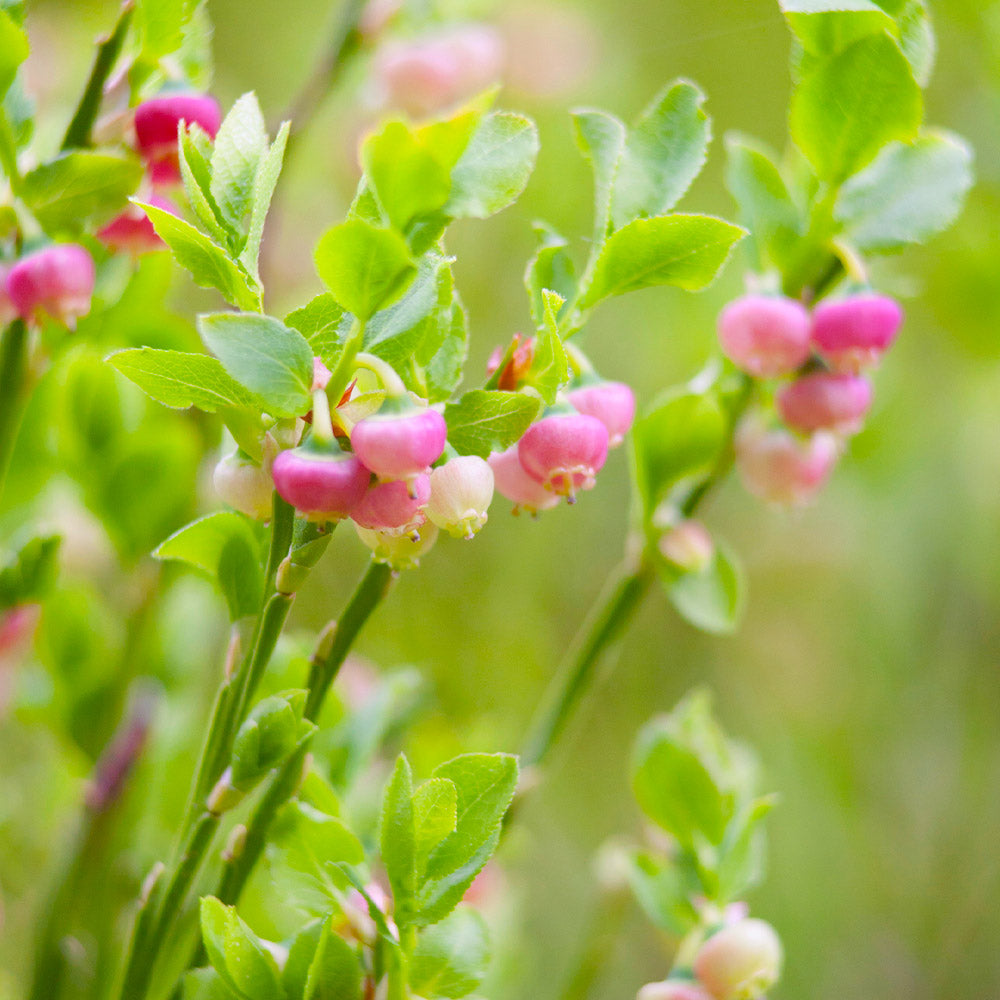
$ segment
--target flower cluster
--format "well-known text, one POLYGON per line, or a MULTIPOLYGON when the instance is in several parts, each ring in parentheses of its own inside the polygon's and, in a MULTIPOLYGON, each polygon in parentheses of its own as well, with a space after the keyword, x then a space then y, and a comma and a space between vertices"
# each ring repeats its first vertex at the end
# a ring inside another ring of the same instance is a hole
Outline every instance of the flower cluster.
POLYGON ((773 503, 799 505, 808 502, 825 484, 839 456, 844 440, 861 429, 872 402, 872 387, 863 371, 876 365, 897 336, 903 317, 901 307, 887 296, 867 292, 819 304, 811 313, 801 302, 789 298, 751 294, 730 303, 719 316, 719 338, 724 354, 746 373, 758 379, 781 379, 774 393, 774 408, 783 426, 776 428, 762 410, 751 414, 739 427, 735 440, 737 466, 747 490, 773 503))

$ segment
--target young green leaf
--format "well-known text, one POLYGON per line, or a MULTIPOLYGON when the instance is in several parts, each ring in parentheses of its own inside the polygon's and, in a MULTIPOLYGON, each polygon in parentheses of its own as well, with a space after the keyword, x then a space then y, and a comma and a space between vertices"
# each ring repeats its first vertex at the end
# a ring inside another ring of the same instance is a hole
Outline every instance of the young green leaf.
POLYGON ((78 234, 88 223, 99 224, 126 208, 128 196, 135 191, 143 175, 142 165, 137 158, 83 150, 63 154, 25 173, 19 194, 49 234, 78 234))
POLYGON ((474 910, 464 906, 457 909, 443 921, 421 932, 410 965, 410 987, 416 994, 429 1000, 457 1000, 475 991, 483 981, 490 958, 489 934, 484 919, 474 910))
POLYGON ((675 214, 667 216, 637 220, 610 235, 597 262, 591 283, 581 305, 586 309, 606 298, 657 285, 673 285, 688 290, 699 290, 708 286, 718 274, 734 247, 746 234, 745 229, 711 216, 675 214))
POLYGON ((303 1000, 362 1000, 362 971, 357 952, 335 931, 336 917, 331 917, 319 939, 314 956, 309 968, 306 982, 301 996, 303 1000))
POLYGON ((418 272, 405 240, 392 230, 378 228, 360 219, 351 219, 332 228, 321 238, 316 248, 315 261, 318 274, 341 306, 362 321, 367 321, 377 311, 389 305, 401 296, 418 272))
POLYGON ((628 881, 638 903, 655 926, 680 939, 700 922, 699 913, 691 901, 704 891, 700 882, 683 857, 662 859, 645 852, 635 852, 629 856, 628 881))
POLYGON ((673 84, 656 97, 628 133, 624 151, 614 184, 612 219, 615 228, 619 228, 637 218, 664 215, 676 205, 703 167, 711 137, 711 120, 703 109, 705 95, 693 84, 682 81, 673 84))
POLYGON ((558 317, 565 301, 557 292, 546 289, 542 291, 543 301, 543 319, 536 335, 529 379, 530 383, 539 393, 547 405, 554 403, 557 393, 570 379, 570 367, 568 358, 559 333, 558 317))
POLYGON ((415 828, 415 853, 418 882, 423 876, 430 852, 456 828, 457 791, 454 783, 446 778, 430 778, 419 787, 413 795, 413 804, 415 828))
POLYGON ((229 375, 260 398, 273 416, 290 417, 302 415, 310 409, 313 374, 313 355, 308 343, 302 335, 273 318, 253 313, 218 313, 198 317, 198 329, 206 345, 219 359, 229 375))
POLYGON ((529 118, 510 112, 493 112, 482 120, 451 174, 451 193, 444 211, 453 218, 486 218, 497 213, 514 202, 524 189, 533 171, 539 148, 537 129, 529 118))
POLYGON ((211 161, 211 193, 223 219, 233 233, 242 237, 246 235, 249 217, 253 204, 255 183, 261 162, 268 148, 266 128, 256 95, 250 91, 239 98, 224 119, 215 138, 211 161))
POLYGON ((886 34, 866 36, 844 50, 818 63, 801 81, 793 94, 790 115, 792 137, 822 179, 837 185, 872 161, 883 146, 892 141, 908 142, 916 136, 923 114, 922 95, 911 68, 899 48, 886 34))
POLYGON ((534 227, 539 244, 525 271, 524 281, 531 303, 532 318, 537 328, 545 322, 545 307, 543 291, 547 289, 560 295, 566 303, 573 299, 577 288, 577 277, 574 262, 567 250, 568 244, 564 238, 544 223, 535 223, 534 227))
POLYGON ((493 451, 503 451, 519 439, 538 415, 539 400, 522 393, 480 390, 467 391, 457 402, 447 404, 444 413, 448 428, 448 442, 462 455, 476 455, 485 458, 493 451))
POLYGON ((168 246, 179 264, 190 272, 197 285, 218 289, 227 301, 240 308, 254 310, 260 307, 260 290, 252 278, 235 263, 224 249, 187 222, 155 206, 135 201, 147 213, 157 233, 168 246))
POLYGON ((154 61, 177 50, 181 46, 183 38, 183 29, 190 15, 191 8, 195 5, 189 0, 139 0, 137 7, 137 26, 141 41, 143 55, 154 61))
POLYGON ((212 152, 211 141, 206 133, 195 123, 179 133, 178 160, 186 196, 199 221, 211 238, 221 245, 228 246, 232 241, 231 234, 223 221, 222 214, 211 192, 211 171, 210 160, 212 152))
POLYGON ((113 367, 157 401, 171 408, 182 409, 193 406, 206 412, 215 412, 229 408, 246 409, 262 409, 262 403, 257 397, 229 376, 218 359, 208 355, 144 348, 127 349, 113 353, 106 360, 113 367))
POLYGON ((18 68, 29 56, 29 44, 27 34, 13 19, 6 10, 0 9, 0 99, 4 96, 14 80, 18 68))
POLYGON ((720 899, 725 902, 742 899, 746 893, 760 882, 764 874, 765 854, 765 841, 763 821, 777 802, 774 796, 767 796, 752 800, 747 806, 737 813, 731 821, 719 853, 720 859, 718 868, 719 892, 720 899))
POLYGON ((234 739, 231 757, 231 784, 237 789, 248 792, 273 769, 281 765, 315 728, 310 722, 303 723, 302 714, 307 691, 303 690, 291 690, 265 698, 256 704, 240 727, 234 739))
POLYGON ((594 241, 598 246, 603 243, 609 229, 613 191, 616 177, 625 149, 626 129, 623 123, 614 116, 599 110, 584 109, 572 113, 576 143, 591 165, 594 175, 595 193, 594 241))
POLYGON ((866 252, 892 252, 912 243, 920 243, 947 229, 959 215, 966 195, 972 184, 972 151, 962 139, 952 133, 926 133, 910 145, 894 144, 885 148, 871 165, 850 179, 842 188, 834 210, 835 217, 851 244, 866 252))
POLYGON ((411 768, 402 753, 397 759, 393 774, 384 792, 379 825, 379 847, 393 894, 395 916, 401 927, 409 922, 416 888, 416 862, 415 819, 411 768))
POLYGON ((428 400, 433 403, 449 399, 461 380, 462 374, 468 351, 468 324, 466 312, 456 293, 451 306, 441 317, 445 335, 440 347, 424 367, 424 379, 428 400))
POLYGON ((58 571, 57 558, 61 538, 55 535, 34 537, 24 544, 13 556, 6 558, 0 569, 0 610, 35 601, 42 597, 52 584, 58 571))
POLYGON ((176 532, 160 544, 153 554, 157 559, 181 561, 201 570, 216 580, 226 599, 232 620, 258 612, 263 586, 260 545, 246 518, 233 512, 218 512, 195 521, 176 532))
POLYGON ((297 330, 306 338, 314 355, 328 362, 332 360, 341 344, 340 325, 345 316, 345 311, 336 301, 331 293, 324 292, 314 298, 304 306, 288 314, 285 318, 285 324, 297 330))
POLYGON ((739 622, 744 604, 745 578, 734 555, 717 541, 714 553, 708 564, 701 569, 681 573, 666 563, 660 563, 661 578, 670 601, 685 620, 703 631, 715 634, 728 634, 735 630, 739 622))
POLYGON ((290 131, 290 122, 283 122, 274 141, 261 158, 254 181, 251 203, 251 211, 246 243, 239 260, 255 278, 259 277, 258 260, 266 218, 282 167, 284 155, 290 131))
POLYGON ((184 976, 182 987, 181 1000, 235 1000, 239 1000, 239 995, 230 989, 215 970, 209 967, 187 971, 184 976))
POLYGON ((893 17, 871 0, 779 0, 791 29, 807 53, 817 56, 824 56, 840 52, 859 39, 868 35, 886 32, 895 36, 898 28, 893 17))
POLYGON ((213 967, 228 987, 244 1000, 285 1000, 286 996, 275 960, 259 939, 237 914, 234 907, 228 907, 210 895, 201 899, 201 929, 206 952, 213 967))

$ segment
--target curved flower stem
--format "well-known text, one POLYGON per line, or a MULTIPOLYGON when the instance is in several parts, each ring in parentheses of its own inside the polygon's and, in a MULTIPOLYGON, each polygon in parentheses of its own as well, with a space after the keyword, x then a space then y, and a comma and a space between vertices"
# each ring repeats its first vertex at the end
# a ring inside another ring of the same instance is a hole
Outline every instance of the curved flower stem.
POLYGON ((4 331, 0 345, 0 494, 2 491, 30 387, 28 364, 28 332, 24 322, 19 319, 12 322, 4 331))

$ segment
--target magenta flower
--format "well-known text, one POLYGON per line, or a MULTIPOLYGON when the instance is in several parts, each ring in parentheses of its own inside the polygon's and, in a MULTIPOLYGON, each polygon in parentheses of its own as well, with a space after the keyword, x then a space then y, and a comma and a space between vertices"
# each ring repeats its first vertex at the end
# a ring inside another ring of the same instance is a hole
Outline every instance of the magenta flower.
POLYGON ((592 416, 600 420, 607 430, 609 437, 609 448, 614 448, 622 443, 634 419, 636 404, 632 389, 624 383, 611 381, 601 381, 583 385, 568 392, 566 397, 571 406, 580 413, 592 416))
POLYGON ((792 373, 809 358, 811 329, 809 313, 800 302, 786 297, 757 295, 746 295, 729 304, 719 316, 718 333, 723 353, 741 369, 758 378, 766 378, 792 373))
POLYGON ((352 518, 359 526, 384 533, 403 535, 415 533, 427 520, 423 509, 428 504, 431 494, 430 477, 421 473, 409 483, 399 480, 372 483, 361 501, 352 512, 352 518))
POLYGON ((825 302, 816 307, 813 314, 812 343, 817 352, 837 370, 855 373, 863 368, 876 365, 895 339, 903 322, 903 310, 895 300, 887 296, 869 293, 835 301, 825 302))
POLYGON ((607 456, 609 436, 604 424, 595 417, 578 413, 552 413, 529 427, 518 444, 518 454, 521 464, 528 475, 557 495, 565 496, 572 502, 577 491, 593 489, 597 472, 603 467, 607 456))
POLYGON ((26 321, 39 320, 44 313, 70 328, 74 326, 76 318, 87 314, 90 309, 95 280, 95 268, 91 256, 83 247, 76 244, 58 244, 46 247, 22 258, 11 267, 6 280, 7 293, 21 317, 26 321))
MULTIPOLYGON (((131 205, 96 233, 96 238, 106 245, 111 251, 124 251, 136 257, 145 253, 162 250, 166 245, 156 232, 153 224, 143 209, 137 205, 131 205)), ((153 193, 146 200, 152 205, 176 216, 180 214, 176 206, 166 199, 153 193)))
POLYGON ((845 435, 857 433, 861 428, 872 403, 872 387, 866 379, 858 375, 823 372, 816 372, 798 378, 780 391, 777 396, 777 406, 785 422, 797 430, 808 432, 826 430, 845 435))
POLYGON ((275 489, 285 500, 312 520, 323 521, 335 521, 348 517, 363 500, 371 478, 370 473, 354 455, 338 450, 324 452, 307 446, 280 452, 273 462, 272 473, 275 489))
POLYGON ((515 445, 501 453, 494 453, 489 456, 488 462, 494 474, 495 487, 502 495, 515 504, 515 514, 521 507, 533 514, 556 506, 560 499, 527 473, 521 463, 518 453, 518 446, 515 445))
POLYGON ((197 124, 213 139, 221 124, 221 108, 212 95, 192 93, 167 93, 143 102, 135 109, 135 128, 138 150, 147 164, 154 183, 175 183, 180 180, 178 161, 178 126, 182 120, 187 124, 197 124))
POLYGON ((355 425, 350 436, 352 447, 362 463, 384 480, 410 479, 423 472, 441 456, 446 442, 447 429, 443 416, 434 409, 410 407, 400 412, 384 404, 382 410, 372 416, 364 418, 355 425))

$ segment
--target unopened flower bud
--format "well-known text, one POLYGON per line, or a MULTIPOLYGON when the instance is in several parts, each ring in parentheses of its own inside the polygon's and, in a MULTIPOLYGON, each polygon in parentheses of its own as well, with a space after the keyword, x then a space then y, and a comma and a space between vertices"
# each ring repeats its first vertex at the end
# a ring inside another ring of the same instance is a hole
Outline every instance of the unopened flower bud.
POLYGON ((609 437, 608 448, 614 448, 621 444, 633 421, 635 412, 635 397, 630 387, 622 382, 602 381, 581 386, 568 392, 566 397, 571 406, 580 413, 592 416, 600 420, 607 430, 609 437))
POLYGON ((364 528, 401 536, 414 534, 426 521, 424 510, 431 497, 430 477, 421 473, 407 484, 401 480, 373 483, 350 515, 356 524, 364 528))
POLYGON ((844 435, 857 433, 861 428, 872 402, 871 384, 863 376, 823 372, 815 372, 798 378, 777 394, 777 406, 785 422, 795 429, 807 432, 825 430, 844 435))
POLYGON ((178 126, 182 120, 187 124, 197 124, 213 139, 221 123, 221 110, 217 101, 211 95, 191 93, 169 93, 145 101, 135 109, 135 128, 138 150, 149 167, 153 183, 174 183, 180 180, 178 161, 178 126))
POLYGON ((698 979, 716 1000, 756 1000, 779 980, 782 962, 782 949, 780 939, 771 925, 759 919, 749 918, 723 928, 711 936, 700 948, 694 962, 694 970, 698 979))
POLYGON ((701 522, 689 519, 683 521, 666 531, 661 537, 658 544, 659 551, 668 562, 686 572, 700 572, 708 566, 714 556, 715 546, 711 535, 701 522))
POLYGON ((809 313, 799 301, 784 297, 751 294, 738 299, 728 305, 720 314, 718 326, 719 339, 724 354, 741 369, 758 378, 773 377, 793 372, 809 358, 811 329, 809 313))
POLYGON ((456 537, 470 539, 481 529, 488 519, 487 511, 492 500, 494 489, 494 475, 489 463, 476 456, 458 456, 432 471, 430 478, 430 498, 425 512, 432 522, 456 537))
POLYGON ((713 996, 695 982, 678 979, 669 979, 664 981, 648 983, 638 991, 636 1000, 714 1000, 713 996))
POLYGON ((310 391, 313 393, 317 391, 325 390, 332 376, 330 371, 319 357, 314 357, 313 362, 313 382, 310 391))
POLYGON ((447 428, 443 416, 434 409, 416 407, 404 400, 387 400, 378 413, 360 420, 352 429, 350 437, 355 454, 364 465, 382 479, 410 479, 423 472, 441 456, 446 442, 447 428))
POLYGON ((275 489, 284 499, 311 519, 335 521, 348 517, 364 498, 371 477, 369 471, 355 456, 335 448, 328 450, 311 447, 300 447, 279 453, 273 462, 272 475, 275 489))
POLYGON ((852 372, 876 365, 897 336, 903 320, 903 311, 895 300, 887 296, 869 293, 835 301, 822 302, 813 312, 812 342, 815 348, 832 367, 839 371, 852 372))
POLYGON ((232 783, 232 768, 227 768, 209 794, 205 803, 206 811, 217 816, 222 814, 237 806, 245 798, 245 793, 236 788, 232 783))
POLYGON ((12 266, 7 276, 7 292, 19 314, 25 321, 37 320, 43 313, 72 329, 76 318, 86 315, 90 309, 95 280, 95 268, 91 256, 83 247, 76 244, 59 244, 46 247, 22 258, 12 266))
POLYGON ((819 432, 804 440, 787 431, 762 427, 754 421, 747 421, 740 427, 735 439, 736 463, 743 484, 752 494, 775 504, 802 506, 811 501, 824 486, 838 458, 839 448, 837 439, 829 433, 819 432))
MULTIPOLYGON (((145 253, 165 249, 166 245, 159 236, 144 209, 137 205, 131 205, 96 233, 96 237, 112 251, 121 251, 137 257, 145 253)), ((178 216, 179 212, 175 205, 159 195, 153 194, 144 199, 148 203, 173 215, 178 216)))
POLYGON ((496 490, 515 504, 515 514, 522 508, 533 514, 556 506, 560 499, 540 483, 528 475, 521 463, 518 452, 518 447, 515 445, 505 451, 491 454, 488 461, 494 475, 496 490))
POLYGON ((363 544, 371 550, 376 561, 386 563, 396 570, 411 569, 417 566, 421 557, 432 548, 438 538, 438 529, 432 522, 422 527, 418 537, 375 531, 355 524, 357 534, 363 544))
POLYGON ((578 413, 552 413, 530 426, 518 443, 518 453, 521 464, 529 475, 552 492, 574 502, 576 491, 594 488, 596 473, 602 468, 606 460, 609 440, 607 429, 596 417, 578 413))
POLYGON ((228 505, 254 519, 264 521, 268 520, 272 513, 274 484, 269 470, 254 461, 242 451, 237 450, 221 459, 213 471, 213 484, 218 495, 228 505))

